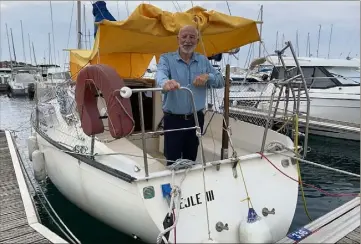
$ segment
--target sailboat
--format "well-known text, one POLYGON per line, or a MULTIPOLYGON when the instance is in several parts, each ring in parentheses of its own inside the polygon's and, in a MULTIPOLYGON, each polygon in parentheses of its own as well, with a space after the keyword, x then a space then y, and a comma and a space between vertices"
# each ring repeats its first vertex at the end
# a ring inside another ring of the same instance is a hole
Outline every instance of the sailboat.
MULTIPOLYGON (((295 212, 298 195, 298 174, 296 161, 289 159, 299 147, 290 138, 269 129, 268 125, 259 126, 229 118, 226 107, 222 113, 211 110, 205 112, 205 132, 200 134, 196 112, 194 116, 200 144, 196 162, 180 159, 171 166, 166 166, 163 154, 163 135, 169 131, 162 130, 162 89, 157 88, 154 79, 141 79, 154 55, 158 59, 161 53, 177 50, 176 34, 182 25, 189 24, 198 26, 202 39, 196 51, 210 56, 237 48, 259 40, 257 21, 221 13, 196 6, 184 12, 170 13, 150 4, 143 3, 124 21, 102 20, 98 23, 93 50, 70 49, 70 71, 76 82, 75 86, 57 86, 56 96, 44 98, 36 97, 36 106, 32 115, 32 135, 28 138, 29 156, 33 162, 36 179, 42 180, 48 177, 61 193, 69 200, 87 213, 122 232, 149 243, 274 243, 287 234, 295 212), (285 175, 297 180, 291 182, 285 175), (146 91, 152 96, 143 96, 146 91)), ((92 5, 95 10, 107 11, 104 2, 98 1, 92 5)), ((193 99, 192 89, 181 87, 193 99)), ((226 79, 225 98, 228 84, 226 79)))

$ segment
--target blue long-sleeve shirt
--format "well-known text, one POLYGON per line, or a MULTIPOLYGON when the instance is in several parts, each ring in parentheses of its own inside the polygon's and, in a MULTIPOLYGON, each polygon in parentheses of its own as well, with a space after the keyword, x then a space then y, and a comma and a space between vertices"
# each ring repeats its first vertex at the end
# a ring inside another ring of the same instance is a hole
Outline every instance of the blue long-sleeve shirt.
MULTIPOLYGON (((205 56, 198 53, 194 53, 189 63, 184 62, 180 56, 178 51, 167 53, 161 55, 157 66, 156 81, 158 87, 162 87, 166 81, 173 79, 177 81, 181 87, 187 87, 192 91, 194 98, 197 111, 204 109, 206 101, 206 91, 207 87, 218 88, 224 88, 224 80, 222 74, 216 71, 205 56), (196 87, 193 84, 194 79, 201 74, 208 74, 209 76, 206 86, 196 87)), ((190 114, 193 112, 191 98, 188 92, 184 90, 172 90, 164 93, 163 102, 163 111, 175 114, 190 114)))

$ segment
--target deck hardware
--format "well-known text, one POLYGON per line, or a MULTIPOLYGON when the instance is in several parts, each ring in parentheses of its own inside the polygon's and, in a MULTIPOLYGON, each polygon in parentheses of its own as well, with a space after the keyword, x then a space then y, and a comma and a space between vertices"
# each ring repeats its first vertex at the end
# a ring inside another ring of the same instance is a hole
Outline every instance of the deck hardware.
POLYGON ((287 159, 282 159, 281 161, 281 165, 285 168, 289 166, 290 164, 289 160, 287 159))
POLYGON ((134 170, 135 172, 139 172, 141 170, 138 166, 134 166, 134 170))
POLYGON ((262 213, 264 217, 265 215, 265 217, 269 215, 270 214, 275 214, 275 210, 273 207, 271 211, 269 209, 268 211, 268 207, 267 209, 266 207, 262 209, 262 213))
POLYGON ((216 229, 218 232, 222 232, 224 230, 229 230, 227 222, 226 224, 222 224, 224 223, 220 221, 219 222, 218 221, 216 225, 216 229))

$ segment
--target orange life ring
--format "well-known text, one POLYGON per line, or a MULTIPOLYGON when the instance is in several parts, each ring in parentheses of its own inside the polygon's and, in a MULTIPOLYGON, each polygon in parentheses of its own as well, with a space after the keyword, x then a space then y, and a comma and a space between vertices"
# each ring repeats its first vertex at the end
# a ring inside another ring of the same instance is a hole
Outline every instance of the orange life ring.
POLYGON ((81 121, 82 128, 85 134, 89 136, 105 132, 104 131, 104 125, 97 106, 97 97, 100 93, 106 102, 109 130, 112 137, 118 139, 128 135, 133 132, 134 126, 134 121, 132 112, 130 99, 121 97, 119 90, 124 86, 124 82, 114 69, 108 65, 100 64, 85 66, 78 74, 75 89, 75 98, 81 121))

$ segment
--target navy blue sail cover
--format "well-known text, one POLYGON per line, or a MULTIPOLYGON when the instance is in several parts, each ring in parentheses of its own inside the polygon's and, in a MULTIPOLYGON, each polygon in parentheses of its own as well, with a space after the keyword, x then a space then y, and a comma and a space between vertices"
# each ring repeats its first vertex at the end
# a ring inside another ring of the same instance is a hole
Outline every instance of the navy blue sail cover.
MULTIPOLYGON (((106 5, 105 1, 98 1, 93 4, 92 3, 93 9, 92 13, 95 18, 94 22, 99 22, 103 20, 104 19, 111 21, 116 21, 116 20, 109 11, 106 6, 106 5)), ((97 25, 94 25, 94 37, 96 36, 97 30, 97 25)))

